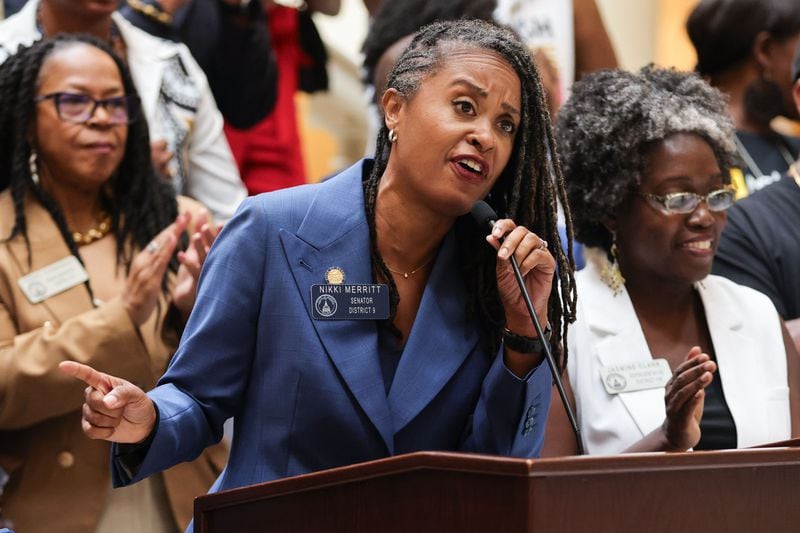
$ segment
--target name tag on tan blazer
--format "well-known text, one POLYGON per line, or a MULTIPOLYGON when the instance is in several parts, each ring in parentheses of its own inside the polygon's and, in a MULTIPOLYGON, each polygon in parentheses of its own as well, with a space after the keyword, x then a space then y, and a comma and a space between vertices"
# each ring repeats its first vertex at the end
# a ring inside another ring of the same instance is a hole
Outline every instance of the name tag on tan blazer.
POLYGON ((31 304, 37 304, 53 296, 85 282, 89 279, 88 274, 77 258, 73 256, 69 256, 20 278, 18 282, 20 288, 31 304))

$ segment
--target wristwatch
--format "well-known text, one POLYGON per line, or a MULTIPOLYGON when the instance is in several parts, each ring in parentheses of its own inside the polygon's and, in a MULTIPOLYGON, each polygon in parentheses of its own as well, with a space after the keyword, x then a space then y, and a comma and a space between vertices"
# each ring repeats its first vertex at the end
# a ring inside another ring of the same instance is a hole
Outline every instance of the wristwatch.
MULTIPOLYGON (((502 337, 504 345, 508 348, 517 352, 526 354, 531 353, 539 353, 543 351, 543 345, 541 339, 519 335, 515 334, 507 328, 504 328, 502 337)), ((549 342, 551 337, 551 328, 549 322, 545 328, 543 333, 546 341, 549 342)))

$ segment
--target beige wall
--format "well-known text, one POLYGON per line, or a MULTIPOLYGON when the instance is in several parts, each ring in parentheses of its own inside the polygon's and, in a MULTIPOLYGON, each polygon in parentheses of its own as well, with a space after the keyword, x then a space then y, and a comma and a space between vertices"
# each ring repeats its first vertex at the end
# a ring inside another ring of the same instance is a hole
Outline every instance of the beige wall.
POLYGON ((655 41, 653 37, 656 32, 656 20, 658 0, 596 0, 604 20, 605 25, 615 49, 621 67, 627 69, 637 69, 654 60, 655 56, 655 41))
POLYGON ((698 0, 661 0, 657 19, 658 28, 655 59, 657 63, 666 66, 674 66, 679 69, 690 70, 694 68, 696 61, 696 55, 685 30, 685 22, 698 0))
POLYGON ((694 67, 695 55, 685 31, 685 22, 688 15, 698 0, 597 0, 608 31, 616 50, 621 67, 630 70, 637 69, 651 62, 664 66, 674 66, 680 69, 690 70, 694 67))

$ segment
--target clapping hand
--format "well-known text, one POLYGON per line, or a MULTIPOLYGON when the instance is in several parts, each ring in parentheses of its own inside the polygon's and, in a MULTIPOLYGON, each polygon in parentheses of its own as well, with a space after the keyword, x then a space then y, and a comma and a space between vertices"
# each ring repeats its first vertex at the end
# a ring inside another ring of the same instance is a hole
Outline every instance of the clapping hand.
POLYGON ((126 281, 126 285, 121 297, 125 309, 132 321, 137 327, 143 325, 154 310, 161 292, 163 278, 181 234, 186 230, 191 217, 187 212, 178 216, 175 221, 162 231, 133 259, 126 281))
POLYGON ((697 445, 701 437, 700 424, 704 408, 705 388, 711 383, 717 367, 707 354, 701 352, 700 348, 695 346, 688 352, 686 360, 675 369, 673 376, 667 384, 665 396, 666 417, 662 427, 665 439, 670 446, 678 450, 686 450, 697 445))
POLYGON ((165 140, 156 140, 151 142, 151 157, 154 169, 159 176, 167 181, 171 180, 172 177, 169 164, 172 159, 174 154, 169 149, 165 140))
POLYGON ((194 224, 196 231, 190 236, 190 244, 186 251, 178 252, 178 260, 180 264, 177 277, 177 281, 172 295, 174 304, 180 311, 186 320, 195 303, 197 284, 203 264, 213 243, 220 231, 222 226, 218 224, 213 227, 209 220, 209 216, 207 210, 201 210, 197 216, 194 224))

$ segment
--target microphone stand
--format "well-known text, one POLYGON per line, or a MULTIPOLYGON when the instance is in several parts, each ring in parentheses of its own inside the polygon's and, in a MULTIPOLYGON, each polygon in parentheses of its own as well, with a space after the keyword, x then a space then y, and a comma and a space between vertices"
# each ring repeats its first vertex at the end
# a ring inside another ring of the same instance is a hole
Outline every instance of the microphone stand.
MULTIPOLYGON (((564 388, 551 348, 549 341, 544 338, 544 333, 533 306, 515 257, 512 253, 510 260, 514 274, 531 319, 539 339, 554 382, 558 391, 560 398, 576 438, 576 442, 579 456, 585 453, 580 430, 574 413, 567 398, 564 388)), ((493 229, 498 217, 496 213, 489 204, 484 201, 478 201, 473 206, 471 212, 473 219, 480 225, 488 225, 493 229)))
MULTIPOLYGON (((584 451, 580 429, 573 411, 568 400, 550 345, 549 340, 545 339, 543 330, 531 301, 516 259, 512 253, 510 260, 514 274, 533 324, 542 345, 545 357, 549 367, 555 384, 575 436, 578 450, 578 455, 584 455, 584 451)), ((496 221, 489 221, 493 226, 496 221)))

